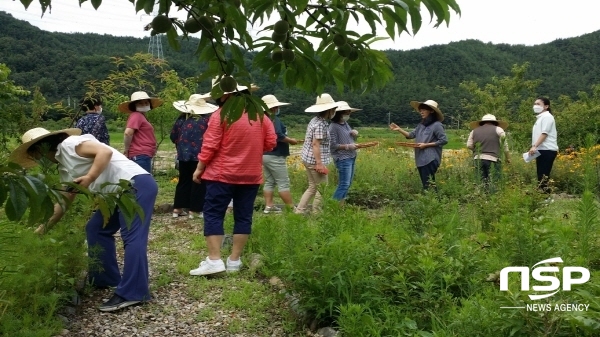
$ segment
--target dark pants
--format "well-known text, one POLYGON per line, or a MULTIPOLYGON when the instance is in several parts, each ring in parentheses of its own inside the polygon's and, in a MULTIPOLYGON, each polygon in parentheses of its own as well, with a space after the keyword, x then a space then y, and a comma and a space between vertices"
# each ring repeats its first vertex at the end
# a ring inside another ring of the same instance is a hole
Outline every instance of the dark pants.
POLYGON ((501 177, 501 161, 494 161, 482 159, 475 159, 475 166, 477 169, 483 182, 487 184, 490 179, 490 174, 492 171, 492 179, 495 181, 499 181, 501 177))
POLYGON ((206 194, 203 212, 204 216, 204 236, 217 235, 224 235, 224 220, 228 205, 233 199, 233 207, 234 225, 233 234, 251 234, 252 217, 254 210, 254 204, 259 188, 259 184, 232 184, 214 181, 205 181, 206 187, 206 194))
POLYGON ((148 173, 152 174, 152 157, 151 157, 147 155, 137 155, 139 156, 134 156, 130 159, 133 161, 148 172, 148 173))
POLYGON ((423 187, 424 191, 428 189, 430 185, 430 182, 435 182, 435 174, 440 165, 438 161, 434 160, 429 163, 423 166, 417 168, 419 172, 423 187))
POLYGON ((552 168, 558 152, 549 150, 537 150, 540 152, 540 156, 536 158, 536 164, 538 183, 538 187, 542 192, 546 193, 550 193, 550 189, 548 187, 548 182, 552 168))
POLYGON ((197 161, 179 161, 179 179, 176 187, 174 199, 174 208, 178 209, 183 208, 188 208, 190 211, 198 213, 203 211, 205 195, 206 193, 206 186, 204 182, 200 183, 200 184, 193 182, 193 175, 198 163, 197 161))
POLYGON ((128 226, 119 208, 115 210, 105 227, 103 227, 103 217, 101 211, 96 211, 85 227, 88 244, 88 254, 93 260, 89 275, 92 284, 99 287, 116 286, 115 293, 127 300, 150 300, 147 248, 150 225, 155 201, 158 191, 158 186, 150 174, 136 175, 132 180, 136 201, 144 211, 144 221, 142 222, 140 217, 136 215, 132 223, 128 226), (117 263, 115 240, 114 235, 119 229, 124 246, 124 260, 122 277, 117 263), (96 261, 100 265, 93 265, 96 261))

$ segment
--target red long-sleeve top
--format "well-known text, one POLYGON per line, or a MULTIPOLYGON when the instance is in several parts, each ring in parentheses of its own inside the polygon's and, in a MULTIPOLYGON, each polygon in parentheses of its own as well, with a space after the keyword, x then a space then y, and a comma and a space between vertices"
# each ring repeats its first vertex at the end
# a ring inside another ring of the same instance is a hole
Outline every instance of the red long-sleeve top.
POLYGON ((263 184, 262 163, 262 157, 264 152, 272 150, 276 145, 277 138, 272 121, 265 115, 262 121, 250 121, 245 111, 239 120, 227 127, 226 122, 221 123, 221 108, 212 114, 209 120, 207 129, 204 135, 201 151, 198 155, 198 160, 202 162, 206 167, 201 179, 234 184, 263 184))

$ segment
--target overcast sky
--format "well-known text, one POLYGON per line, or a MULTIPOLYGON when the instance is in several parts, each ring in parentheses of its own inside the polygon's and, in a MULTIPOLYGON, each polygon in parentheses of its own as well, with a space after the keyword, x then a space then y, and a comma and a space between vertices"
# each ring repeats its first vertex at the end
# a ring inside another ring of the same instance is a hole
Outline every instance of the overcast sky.
MULTIPOLYGON (((457 0, 462 12, 462 16, 452 15, 449 28, 443 25, 436 29, 429 21, 428 13, 423 13, 424 21, 421 29, 414 37, 404 33, 394 41, 389 40, 376 43, 373 47, 379 49, 395 49, 408 50, 436 44, 441 44, 468 39, 476 39, 485 42, 533 45, 550 42, 556 39, 578 36, 600 30, 600 20, 597 15, 600 11, 600 0, 457 0)), ((94 10, 89 1, 79 7, 78 0, 52 0, 52 12, 48 12, 42 17, 38 0, 34 0, 27 11, 18 0, 0 0, 0 11, 8 12, 18 19, 25 20, 44 30, 63 32, 87 32, 125 36, 146 37, 150 34, 142 28, 153 19, 142 11, 136 14, 133 6, 128 0, 104 0, 98 11, 94 10)), ((170 16, 185 17, 185 12, 170 12, 170 16)))

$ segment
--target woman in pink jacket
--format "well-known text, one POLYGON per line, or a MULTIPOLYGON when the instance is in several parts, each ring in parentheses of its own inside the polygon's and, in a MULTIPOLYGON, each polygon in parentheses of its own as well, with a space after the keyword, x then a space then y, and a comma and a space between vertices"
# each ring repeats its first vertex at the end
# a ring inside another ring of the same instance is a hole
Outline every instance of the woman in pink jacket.
POLYGON ((235 95, 239 95, 243 92, 250 94, 246 86, 238 86, 236 91, 224 93, 222 97, 214 98, 220 108, 211 115, 204 138, 198 164, 193 176, 194 181, 199 183, 201 178, 206 185, 206 191, 204 209, 204 232, 209 253, 208 257, 200 263, 199 267, 190 271, 190 275, 207 275, 224 272, 238 272, 242 264, 240 256, 251 232, 252 219, 255 199, 260 185, 263 181, 262 164, 263 153, 272 150, 276 145, 276 135, 271 120, 264 114, 262 121, 250 121, 245 111, 239 120, 229 125, 225 122, 221 123, 221 111, 226 100, 235 95), (220 249, 224 234, 224 220, 228 204, 233 199, 234 222, 232 251, 225 264, 221 258, 220 249))

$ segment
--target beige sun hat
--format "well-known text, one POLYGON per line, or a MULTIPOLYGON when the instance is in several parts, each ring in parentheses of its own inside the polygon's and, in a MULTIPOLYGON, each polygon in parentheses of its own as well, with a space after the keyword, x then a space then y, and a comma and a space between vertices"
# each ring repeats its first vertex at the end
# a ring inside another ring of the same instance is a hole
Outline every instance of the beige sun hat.
POLYGON ((497 120, 495 116, 491 114, 487 114, 483 116, 481 120, 477 121, 470 122, 469 125, 471 129, 474 129, 480 126, 485 122, 492 122, 503 129, 505 129, 508 127, 508 123, 504 121, 497 120))
MULTIPOLYGON (((227 92, 223 92, 223 94, 227 94, 235 92, 239 92, 244 90, 248 90, 252 92, 260 89, 261 88, 255 85, 256 84, 251 83, 250 88, 249 90, 247 86, 240 85, 238 84, 236 89, 235 91, 227 92)), ((200 94, 201 98, 206 99, 216 99, 220 97, 212 97, 211 93, 209 91, 208 93, 200 94)), ((218 86, 220 81, 218 76, 213 78, 211 84, 211 88, 218 86)))
POLYGON ((348 111, 353 112, 363 110, 361 109, 355 108, 351 108, 347 102, 343 101, 339 101, 338 103, 339 105, 336 110, 337 112, 342 111, 348 111))
POLYGON ((339 102, 334 101, 330 94, 326 94, 328 93, 324 93, 316 98, 316 103, 308 108, 304 111, 307 112, 316 113, 328 110, 333 108, 337 108, 339 104, 339 102))
POLYGON ((136 101, 145 100, 150 100, 151 102, 152 109, 154 109, 162 105, 163 101, 161 99, 154 97, 150 97, 146 92, 142 91, 138 91, 133 93, 130 100, 119 104, 118 109, 120 111, 125 113, 129 113, 133 112, 129 110, 129 104, 136 101))
POLYGON ((13 150, 9 158, 10 161, 20 165, 25 168, 30 168, 36 166, 37 162, 32 158, 31 158, 27 152, 28 149, 37 142, 50 136, 64 133, 70 136, 73 135, 80 135, 83 130, 76 128, 69 128, 51 132, 43 128, 33 128, 24 133, 21 139, 22 140, 22 144, 18 146, 15 150, 13 150))
POLYGON ((419 111, 418 107, 422 104, 426 105, 432 108, 435 112, 438 117, 438 121, 440 122, 444 120, 444 117, 441 111, 438 107, 438 103, 432 100, 428 100, 424 102, 415 101, 411 101, 410 104, 417 112, 419 111))
POLYGON ((266 104, 269 109, 275 107, 281 106, 290 105, 291 103, 280 102, 274 95, 266 95, 262 97, 263 102, 266 104))
POLYGON ((208 103, 204 100, 203 95, 199 94, 192 94, 187 101, 183 100, 173 102, 173 106, 178 110, 185 113, 196 114, 200 115, 209 114, 217 110, 218 106, 208 103))

